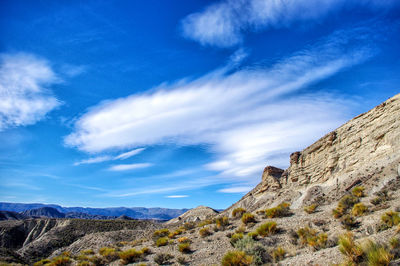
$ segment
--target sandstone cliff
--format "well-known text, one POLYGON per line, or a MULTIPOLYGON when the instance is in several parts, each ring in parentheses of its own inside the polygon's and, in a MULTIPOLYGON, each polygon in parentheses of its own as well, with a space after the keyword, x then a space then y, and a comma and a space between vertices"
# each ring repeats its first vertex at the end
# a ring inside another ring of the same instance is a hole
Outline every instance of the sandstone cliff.
POLYGON ((292 202, 292 208, 297 208, 316 201, 329 202, 336 200, 352 187, 358 184, 362 184, 367 187, 375 187, 370 193, 375 192, 377 182, 382 186, 397 176, 400 168, 400 93, 371 110, 356 117, 340 127, 326 135, 313 144, 302 151, 291 153, 289 169, 284 170, 270 166, 266 167, 262 176, 262 182, 239 201, 223 212, 224 215, 229 214, 233 208, 243 207, 250 211, 255 211, 262 208, 276 205, 283 201, 292 202))

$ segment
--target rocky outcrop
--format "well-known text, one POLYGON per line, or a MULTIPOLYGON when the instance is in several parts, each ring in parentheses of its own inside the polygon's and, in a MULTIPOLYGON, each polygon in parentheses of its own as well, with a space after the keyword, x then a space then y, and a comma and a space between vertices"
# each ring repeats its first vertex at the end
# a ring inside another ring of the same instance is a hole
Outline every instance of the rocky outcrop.
POLYGON ((56 209, 51 207, 43 207, 41 208, 33 209, 25 211, 22 214, 29 217, 34 217, 39 218, 43 217, 48 218, 65 218, 65 214, 60 212, 56 209))
POLYGON ((219 213, 215 210, 211 208, 204 206, 199 206, 195 208, 188 211, 176 218, 172 219, 165 224, 171 224, 178 223, 183 222, 181 223, 202 221, 210 218, 213 217, 219 213))
POLYGON ((233 208, 242 207, 252 211, 278 204, 283 201, 288 201, 292 203, 292 208, 297 208, 315 202, 335 200, 356 185, 362 184, 368 187, 371 182, 384 184, 398 176, 400 171, 400 94, 399 94, 367 112, 356 117, 340 127, 326 135, 302 151, 295 152, 290 155, 290 166, 285 171, 271 166, 266 167, 262 176, 262 182, 240 200, 225 211, 225 214, 230 212, 233 208))

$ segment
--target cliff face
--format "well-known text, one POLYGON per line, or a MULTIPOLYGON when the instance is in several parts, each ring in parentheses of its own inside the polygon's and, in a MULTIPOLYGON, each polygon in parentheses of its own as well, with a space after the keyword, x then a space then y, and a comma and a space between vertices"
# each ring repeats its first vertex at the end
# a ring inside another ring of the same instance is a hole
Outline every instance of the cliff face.
POLYGON ((373 187, 382 186, 398 175, 400 170, 400 94, 399 94, 367 112, 356 117, 340 127, 326 135, 313 144, 302 151, 291 154, 289 168, 284 170, 270 166, 266 167, 263 173, 262 182, 239 201, 223 212, 228 215, 232 208, 243 207, 251 211, 277 204, 283 201, 288 201, 292 203, 292 208, 297 208, 318 200, 327 201, 336 200, 353 186, 357 184, 373 187))

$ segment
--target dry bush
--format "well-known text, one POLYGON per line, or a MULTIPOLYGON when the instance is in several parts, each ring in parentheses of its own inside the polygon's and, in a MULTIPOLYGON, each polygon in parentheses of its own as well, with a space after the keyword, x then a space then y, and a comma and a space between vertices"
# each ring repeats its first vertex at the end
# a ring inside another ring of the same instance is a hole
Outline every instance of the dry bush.
POLYGON ((358 203, 354 205, 352 209, 352 215, 357 216, 361 216, 365 214, 368 210, 368 207, 366 206, 362 203, 358 203))
POLYGON ((174 257, 170 254, 166 253, 159 253, 161 254, 157 254, 154 258, 154 262, 159 265, 165 265, 169 263, 169 261, 174 257))
POLYGON ((183 253, 187 253, 191 252, 190 242, 189 244, 189 242, 184 242, 186 243, 180 243, 178 246, 178 250, 183 253))
POLYGON ((398 212, 390 211, 387 212, 381 216, 381 220, 383 224, 384 224, 389 228, 394 227, 392 226, 399 225, 400 223, 400 217, 398 212))
POLYGON ((290 204, 286 202, 284 202, 273 208, 266 209, 265 212, 265 216, 269 218, 272 218, 285 217, 290 215, 290 204))
POLYGON ((272 255, 273 260, 275 263, 283 259, 286 253, 286 250, 281 247, 278 247, 271 252, 271 257, 272 255))
POLYGON ((225 230, 225 227, 229 225, 229 218, 225 216, 221 217, 216 218, 215 222, 216 224, 216 228, 219 230, 225 230))
POLYGON ((314 229, 309 228, 311 227, 303 227, 305 228, 301 228, 296 232, 298 237, 300 240, 301 245, 307 245, 311 247, 316 250, 320 249, 325 248, 328 240, 328 237, 326 233, 319 233, 314 229))
POLYGON ((273 221, 269 221, 259 226, 256 230, 256 231, 258 235, 263 237, 271 235, 276 233, 278 229, 277 227, 277 223, 273 221))
POLYGON ((135 249, 128 249, 130 250, 126 250, 119 253, 119 256, 122 261, 122 264, 126 265, 127 264, 139 261, 142 257, 143 259, 143 252, 135 249))
POLYGON ((200 236, 203 237, 203 238, 208 236, 212 234, 212 233, 208 227, 204 227, 203 229, 202 227, 199 231, 200 236))
POLYGON ((243 233, 236 233, 232 235, 231 236, 230 242, 233 247, 237 241, 241 239, 243 239, 244 236, 243 233))
POLYGON ((352 195, 356 196, 357 197, 363 197, 365 196, 364 192, 365 188, 362 186, 357 186, 353 188, 352 191, 352 195))
POLYGON ((230 252, 226 253, 222 260, 221 265, 224 266, 244 266, 251 265, 253 260, 253 258, 252 256, 248 256, 245 252, 241 251, 228 251, 230 252))
POLYGON ((107 247, 103 247, 99 249, 99 254, 104 257, 107 261, 108 262, 114 261, 115 260, 119 258, 117 250, 114 248, 107 247))
POLYGON ((157 239, 155 244, 156 244, 157 247, 164 246, 168 245, 169 241, 170 240, 166 237, 162 237, 158 239, 157 239))
POLYGON ((232 216, 236 218, 238 218, 242 217, 243 214, 247 212, 246 211, 244 208, 235 208, 232 212, 232 216))
POLYGON ((247 225, 247 224, 256 222, 254 215, 250 213, 244 213, 241 219, 242 223, 247 225))
POLYGON ((317 204, 314 204, 304 207, 304 211, 309 214, 313 213, 317 210, 315 209, 319 206, 317 204))
POLYGON ((339 242, 338 240, 339 247, 339 251, 346 256, 348 261, 356 263, 361 261, 362 259, 363 251, 360 245, 356 243, 355 243, 353 235, 351 232, 348 232, 343 235, 339 237, 339 242))

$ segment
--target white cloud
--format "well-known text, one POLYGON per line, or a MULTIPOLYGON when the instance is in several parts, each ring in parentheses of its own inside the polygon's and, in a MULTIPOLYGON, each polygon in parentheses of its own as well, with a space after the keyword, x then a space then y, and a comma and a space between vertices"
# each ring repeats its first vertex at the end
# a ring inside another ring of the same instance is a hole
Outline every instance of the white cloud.
POLYGON ((269 67, 237 70, 222 68, 194 80, 184 80, 171 84, 163 85, 148 93, 138 94, 102 103, 91 109, 77 120, 73 132, 65 138, 65 143, 87 152, 100 152, 109 150, 160 144, 175 143, 179 145, 188 145, 209 144, 210 151, 216 154, 216 161, 205 166, 221 173, 221 178, 234 178, 239 181, 252 177, 258 181, 261 171, 266 164, 284 167, 288 162, 288 155, 292 152, 303 148, 347 120, 347 107, 351 100, 343 100, 340 95, 316 93, 300 94, 300 90, 316 82, 329 77, 346 68, 359 63, 371 56, 371 51, 361 46, 362 41, 354 40, 352 32, 342 32, 326 39, 317 46, 304 50, 269 67))
POLYGON ((135 149, 121 154, 115 157, 114 160, 119 160, 117 159, 123 160, 127 159, 140 153, 146 149, 144 148, 137 148, 139 149, 135 149))
POLYGON ((124 160, 136 155, 140 153, 146 149, 144 148, 138 148, 115 156, 111 156, 107 155, 103 156, 98 156, 87 159, 82 160, 74 163, 75 167, 76 166, 83 164, 90 164, 103 162, 113 160, 124 160))
POLYGON ((236 45, 242 42, 243 37, 243 33, 249 30, 258 30, 266 28, 274 28, 287 27, 296 22, 317 20, 337 10, 345 7, 377 9, 386 9, 398 4, 399 2, 395 0, 298 0, 224 0, 212 4, 200 12, 191 14, 182 21, 182 25, 183 35, 189 38, 199 42, 203 45, 213 45, 223 47, 228 47, 236 45))
POLYGON ((138 163, 134 164, 123 164, 115 165, 110 167, 109 170, 114 171, 123 171, 136 169, 145 168, 152 166, 152 164, 148 163, 138 163))
POLYGON ((110 156, 97 156, 99 157, 94 157, 87 159, 82 160, 74 163, 75 167, 76 166, 83 164, 90 164, 103 162, 111 160, 113 158, 110 156))
POLYGON ((246 193, 250 191, 250 190, 254 188, 254 186, 236 186, 238 187, 234 187, 226 188, 218 190, 218 192, 225 193, 246 193))
POLYGON ((168 195, 170 196, 166 196, 166 198, 186 198, 189 196, 187 195, 168 195))
POLYGON ((20 126, 31 125, 44 118, 46 114, 62 103, 54 97, 48 87, 60 81, 53 71, 48 62, 33 55, 32 54, 0 54, 0 131, 4 130, 11 127, 20 126))

